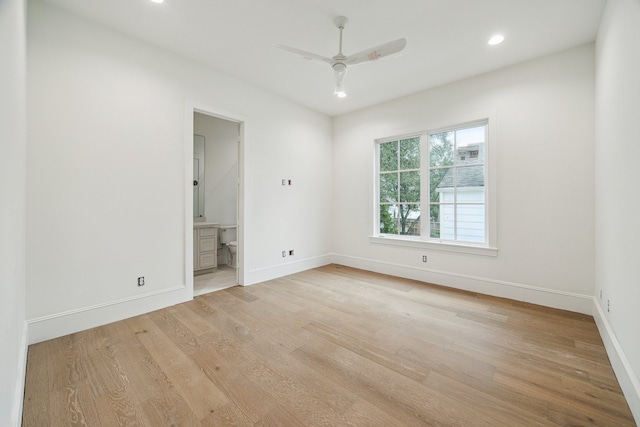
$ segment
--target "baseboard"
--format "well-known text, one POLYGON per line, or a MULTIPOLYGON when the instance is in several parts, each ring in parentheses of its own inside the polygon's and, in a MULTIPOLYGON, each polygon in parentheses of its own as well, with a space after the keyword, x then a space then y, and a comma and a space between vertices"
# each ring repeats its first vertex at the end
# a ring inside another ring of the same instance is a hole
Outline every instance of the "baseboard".
POLYGON ((28 332, 29 344, 33 344, 121 320, 191 300, 194 295, 184 286, 176 286, 176 287, 105 303, 54 314, 28 320, 28 332))
MULTIPOLYGON (((169 289, 163 290, 157 292, 92 306, 54 314, 28 320, 28 333, 29 344, 33 344, 128 318, 187 301, 193 299, 193 292, 183 285, 169 289)), ((325 255, 285 263, 276 266, 259 269, 250 270, 245 278, 245 285, 254 284, 322 266, 331 263, 330 255, 325 255)))
POLYGON ((22 423, 23 402, 24 396, 24 390, 26 374, 27 355, 28 349, 28 324, 25 320, 23 324, 23 328, 21 336, 20 348, 20 352, 18 361, 16 382, 13 400, 13 405, 9 425, 13 427, 20 427, 22 423))
POLYGON ((613 369, 619 383, 637 424, 640 425, 640 383, 616 337, 610 324, 605 314, 595 298, 593 298, 593 316, 599 331, 613 369))
POLYGON ((422 281, 458 289, 470 291, 555 308, 591 315, 593 308, 593 296, 554 290, 516 283, 481 277, 421 268, 338 254, 333 254, 331 258, 333 263, 389 275, 422 281))
POLYGON ((271 266, 249 270, 245 276, 245 286, 255 284, 304 271, 326 265, 332 263, 331 255, 327 254, 319 256, 293 261, 284 262, 276 266, 271 266))

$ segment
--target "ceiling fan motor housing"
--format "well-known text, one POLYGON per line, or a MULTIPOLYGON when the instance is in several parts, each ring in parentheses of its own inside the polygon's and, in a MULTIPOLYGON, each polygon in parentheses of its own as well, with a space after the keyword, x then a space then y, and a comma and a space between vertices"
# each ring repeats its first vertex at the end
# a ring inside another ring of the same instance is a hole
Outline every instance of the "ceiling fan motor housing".
POLYGON ((334 23, 336 27, 343 30, 348 22, 348 18, 344 16, 339 16, 334 19, 334 23))

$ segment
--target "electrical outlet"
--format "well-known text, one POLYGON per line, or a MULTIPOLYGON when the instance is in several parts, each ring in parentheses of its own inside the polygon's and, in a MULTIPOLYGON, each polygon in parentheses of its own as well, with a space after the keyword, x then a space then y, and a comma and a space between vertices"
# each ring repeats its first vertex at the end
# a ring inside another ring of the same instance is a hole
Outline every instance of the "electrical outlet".
POLYGON ((282 257, 286 257, 287 251, 282 251, 282 257))
POLYGON ((422 258, 422 262, 425 263, 427 262, 427 255, 423 255, 422 258))
POLYGON ((291 186, 292 185, 292 181, 290 178, 288 181, 288 185, 291 186))
POLYGON ((294 254, 294 250, 292 249, 290 250, 289 251, 289 256, 293 256, 294 254))
POLYGON ((282 184, 283 186, 287 185, 287 181, 286 179, 282 179, 282 184))
POLYGON ((142 286, 144 286, 145 282, 145 279, 143 275, 142 277, 138 277, 138 281, 137 282, 139 287, 142 286))
POLYGON ((610 301, 608 298, 607 303, 607 312, 610 312, 610 301))

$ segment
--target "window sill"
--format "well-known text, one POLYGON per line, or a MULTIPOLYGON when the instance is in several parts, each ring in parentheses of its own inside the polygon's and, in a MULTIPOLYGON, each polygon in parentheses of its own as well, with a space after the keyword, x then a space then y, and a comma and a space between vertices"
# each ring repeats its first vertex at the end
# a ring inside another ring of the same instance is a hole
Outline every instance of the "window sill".
POLYGON ((468 254, 487 256, 492 256, 494 257, 498 255, 498 249, 492 247, 468 244, 432 241, 426 241, 419 238, 392 236, 370 236, 368 240, 372 243, 416 248, 468 254))

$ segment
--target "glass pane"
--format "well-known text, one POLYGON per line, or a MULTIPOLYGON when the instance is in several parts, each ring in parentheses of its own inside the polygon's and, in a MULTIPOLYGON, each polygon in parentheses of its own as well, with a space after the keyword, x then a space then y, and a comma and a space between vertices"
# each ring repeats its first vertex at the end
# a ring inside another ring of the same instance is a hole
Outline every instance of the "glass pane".
POLYGON ((430 202, 453 202, 454 168, 446 168, 444 169, 434 169, 429 171, 430 187, 430 202))
POLYGON ((389 173, 385 174, 380 174, 380 203, 390 203, 397 202, 398 192, 398 173, 389 173))
POLYGON ((404 172, 400 173, 400 202, 420 203, 420 171, 414 171, 412 172, 404 172))
POLYGON ((460 165, 469 164, 476 164, 484 162, 485 129, 486 125, 470 128, 469 128, 456 131, 456 163, 460 165))
POLYGON ((393 141, 391 142, 381 143, 379 147, 380 153, 380 171, 393 171, 398 170, 398 141, 393 141))
POLYGON ((485 206, 481 204, 472 205, 458 204, 456 209, 457 217, 457 240, 463 241, 483 243, 485 242, 485 206))
MULTIPOLYGON (((484 166, 471 166, 469 167, 462 167, 456 168, 457 203, 463 202, 484 203, 484 166)), ((444 178, 443 182, 447 180, 444 178)))
POLYGON ((405 235, 420 236, 420 204, 400 204, 398 206, 399 234, 405 235))
POLYGON ((420 138, 418 137, 402 140, 400 142, 400 169, 403 170, 412 169, 416 169, 420 168, 420 138))
POLYGON ((451 204, 441 204, 440 207, 440 238, 444 240, 456 240, 456 232, 455 209, 455 205, 451 204))
POLYGON ((454 131, 445 132, 429 135, 429 159, 430 167, 434 167, 449 166, 453 165, 454 151, 454 146, 453 141, 454 131))
POLYGON ((398 234, 398 209, 397 205, 380 205, 380 222, 379 226, 380 230, 380 233, 387 234, 398 234))
POLYGON ((430 238, 440 238, 440 204, 430 204, 430 238))

